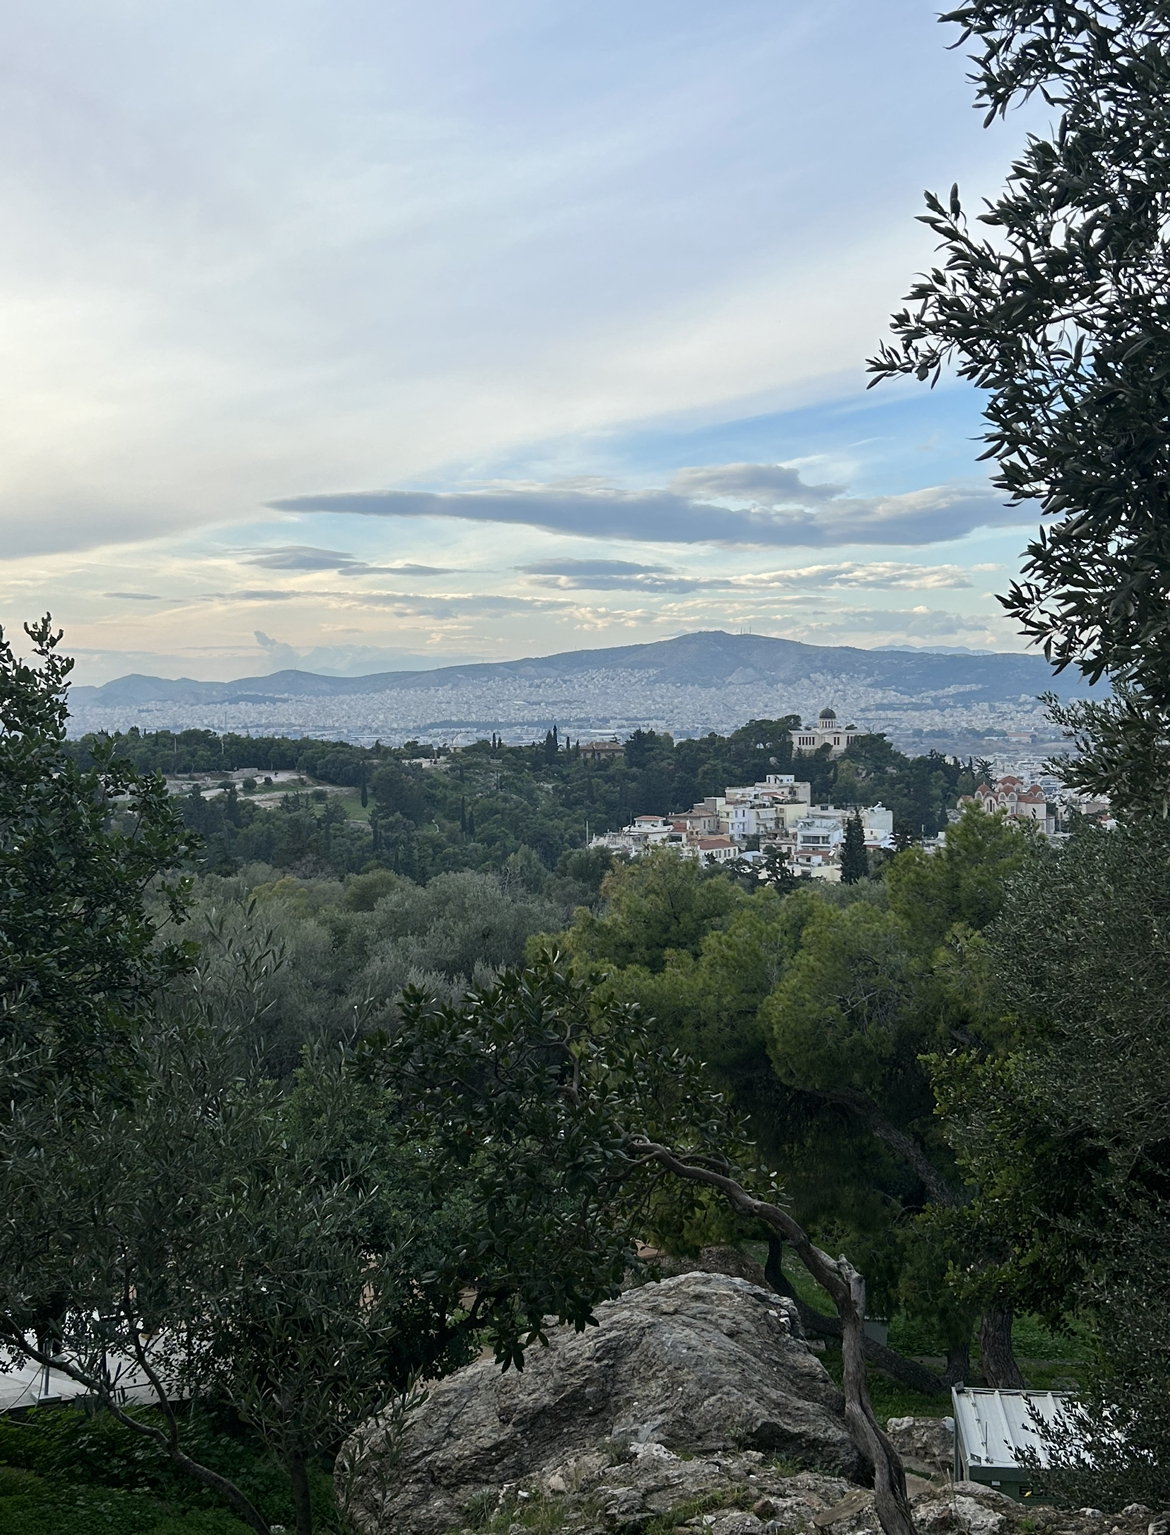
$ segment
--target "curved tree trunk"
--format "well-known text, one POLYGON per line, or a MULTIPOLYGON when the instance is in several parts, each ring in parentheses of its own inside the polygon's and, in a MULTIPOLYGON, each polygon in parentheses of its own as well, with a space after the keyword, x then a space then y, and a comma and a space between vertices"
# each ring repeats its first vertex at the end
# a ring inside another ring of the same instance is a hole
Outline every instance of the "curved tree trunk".
MULTIPOLYGON (((764 1275, 775 1292, 794 1300, 805 1333, 841 1340, 843 1331, 840 1317, 822 1314, 799 1297, 782 1269, 783 1240, 773 1232, 768 1237, 769 1251, 764 1275)), ((912 1389, 929 1395, 944 1393, 953 1382, 939 1377, 929 1368, 866 1336, 862 1340, 866 1360, 889 1376, 912 1389)))
POLYGON ((835 1301, 841 1328, 846 1421, 857 1450, 872 1469, 877 1516, 886 1535, 915 1535, 901 1459, 877 1421, 869 1399, 865 1366, 865 1281, 844 1256, 834 1259, 813 1244, 795 1220, 779 1206, 752 1197, 736 1180, 705 1165, 691 1163, 664 1146, 635 1137, 629 1144, 634 1160, 657 1163, 676 1176, 721 1190, 736 1213, 759 1219, 791 1243, 804 1267, 835 1301))
POLYGON ((783 1270, 783 1238, 771 1228, 767 1234, 768 1254, 764 1269, 766 1280, 774 1291, 801 1304, 795 1290, 783 1270))
POLYGON ((1004 1389, 1023 1389, 1025 1382, 1012 1350, 1012 1334, 1013 1312, 1009 1309, 992 1307, 984 1312, 980 1333, 980 1349, 982 1368, 988 1386, 1004 1389))

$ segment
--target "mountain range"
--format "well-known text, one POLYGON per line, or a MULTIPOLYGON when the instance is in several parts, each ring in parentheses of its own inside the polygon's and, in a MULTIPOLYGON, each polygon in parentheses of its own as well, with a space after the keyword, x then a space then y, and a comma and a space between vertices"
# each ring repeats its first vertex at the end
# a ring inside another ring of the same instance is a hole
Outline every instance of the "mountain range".
POLYGON ((1083 696, 1090 690, 1076 672, 1055 677, 1041 656, 1021 654, 878 650, 810 645, 778 637, 703 631, 647 644, 571 651, 543 657, 346 677, 287 670, 220 683, 130 675, 97 687, 75 686, 70 693, 74 729, 205 728, 402 740, 420 735, 454 741, 497 730, 510 739, 529 739, 555 722, 576 732, 621 731, 643 726, 688 734, 735 728, 749 718, 814 713, 826 703, 864 728, 947 735, 1037 728, 1044 718, 1036 696, 1049 688, 1064 696, 1083 696))
POLYGON ((99 686, 73 686, 70 696, 74 707, 158 703, 218 704, 348 696, 483 685, 501 679, 566 679, 584 673, 613 670, 641 673, 663 685, 714 687, 754 683, 798 684, 826 676, 870 688, 895 691, 912 697, 951 695, 958 688, 970 702, 1018 700, 1051 689, 1065 696, 1083 696, 1089 689, 1076 672, 1055 677, 1042 657, 1027 654, 880 650, 810 645, 777 637, 702 631, 648 644, 572 651, 511 661, 478 663, 416 671, 389 671, 354 677, 336 677, 289 669, 227 682, 206 682, 131 674, 99 686))

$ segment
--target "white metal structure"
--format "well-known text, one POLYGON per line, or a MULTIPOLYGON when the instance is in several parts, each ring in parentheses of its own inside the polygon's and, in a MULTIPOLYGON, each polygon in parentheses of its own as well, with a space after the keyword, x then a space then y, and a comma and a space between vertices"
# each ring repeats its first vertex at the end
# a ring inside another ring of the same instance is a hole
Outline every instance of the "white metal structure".
POLYGON ((1046 1446, 1035 1430, 1037 1418, 1048 1425, 1061 1416, 1065 1394, 1048 1391, 1010 1390, 969 1387, 952 1388, 955 1427, 954 1448, 954 1478, 987 1484, 1020 1501, 1030 1494, 1031 1471, 1020 1462, 1020 1451, 1034 1451, 1041 1465, 1047 1464, 1046 1446))

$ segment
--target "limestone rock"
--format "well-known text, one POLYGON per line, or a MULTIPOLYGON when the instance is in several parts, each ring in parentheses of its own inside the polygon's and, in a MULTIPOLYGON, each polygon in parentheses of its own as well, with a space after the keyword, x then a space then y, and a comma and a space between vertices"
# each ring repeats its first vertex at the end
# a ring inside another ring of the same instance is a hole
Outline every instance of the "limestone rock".
POLYGON ((928 1472, 949 1471, 953 1465, 954 1424, 952 1418, 916 1417, 892 1417, 887 1421, 886 1432, 891 1442, 909 1468, 928 1472))
MULTIPOLYGON (((548 1329, 549 1347, 529 1350, 523 1371, 503 1374, 491 1360, 474 1364, 435 1384, 395 1453, 375 1420, 348 1444, 339 1463, 354 1466, 343 1495, 360 1535, 438 1535, 468 1523, 463 1511, 491 1492, 543 1476, 546 1492, 557 1496, 555 1479, 565 1486, 594 1484, 593 1499, 611 1529, 637 1524, 645 1508, 658 1513, 651 1483, 675 1486, 689 1480, 673 1451, 697 1455, 752 1448, 856 1479, 862 1468, 844 1423, 842 1398, 821 1364, 801 1340, 793 1303, 743 1280, 714 1273, 690 1273, 632 1290, 596 1309, 599 1325, 579 1334, 566 1326, 548 1329)), ((744 1471, 745 1513, 769 1488, 751 1485, 744 1471)))
POLYGON ((659 1266, 664 1275, 676 1275, 694 1272, 704 1272, 722 1274, 741 1278, 762 1288, 770 1289, 762 1265, 749 1254, 738 1248, 726 1246, 712 1246, 701 1249, 697 1258, 666 1258, 661 1260, 659 1266))

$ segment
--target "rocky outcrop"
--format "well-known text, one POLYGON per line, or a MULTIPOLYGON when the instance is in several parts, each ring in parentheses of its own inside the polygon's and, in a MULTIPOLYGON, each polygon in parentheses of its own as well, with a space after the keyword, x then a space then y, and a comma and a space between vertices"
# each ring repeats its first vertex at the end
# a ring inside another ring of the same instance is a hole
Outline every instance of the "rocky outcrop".
MULTIPOLYGON (((361 1535, 435 1535, 469 1525, 467 1512, 532 1479, 549 1496, 557 1496, 554 1477, 594 1478, 613 1461, 615 1489, 623 1459, 633 1468, 645 1461, 670 1483, 694 1479, 676 1452, 702 1457, 747 1450, 855 1479, 863 1470, 844 1423, 841 1396, 818 1359, 803 1342, 792 1302, 743 1280, 714 1273, 689 1273, 636 1289, 597 1307, 598 1326, 579 1334, 566 1327, 549 1328, 549 1347, 529 1350, 523 1372, 502 1373, 492 1360, 474 1364, 436 1384, 397 1446, 377 1421, 360 1431, 341 1456, 345 1486, 338 1489, 361 1535)), ((632 1521, 618 1510, 611 1517, 601 1510, 602 1525, 632 1521)))
POLYGON ((761 1264, 743 1249, 727 1246, 709 1246, 701 1249, 696 1258, 659 1258, 658 1265, 662 1274, 668 1276, 699 1272, 716 1273, 741 1278, 764 1289, 771 1289, 761 1264))
MULTIPOLYGON (((872 1492, 845 1479, 808 1471, 790 1474, 759 1450, 695 1457, 680 1455, 650 1441, 583 1451, 547 1465, 535 1476, 485 1489, 468 1499, 449 1529, 452 1535, 535 1535, 555 1529, 562 1535, 709 1535, 881 1535, 872 1492)), ((1134 1505, 1113 1516, 1089 1509, 1069 1511, 1017 1503, 988 1486, 966 1482, 932 1481, 912 1475, 907 1480, 918 1535, 1166 1535, 1165 1519, 1153 1519, 1149 1509, 1134 1505)), ((389 1501, 381 1518, 366 1504, 357 1525, 364 1535, 395 1535, 414 1526, 396 1524, 389 1501)))
POLYGON ((953 1466, 954 1422, 950 1417, 906 1417, 891 1417, 886 1424, 887 1434, 908 1470, 932 1474, 949 1472, 953 1466))

